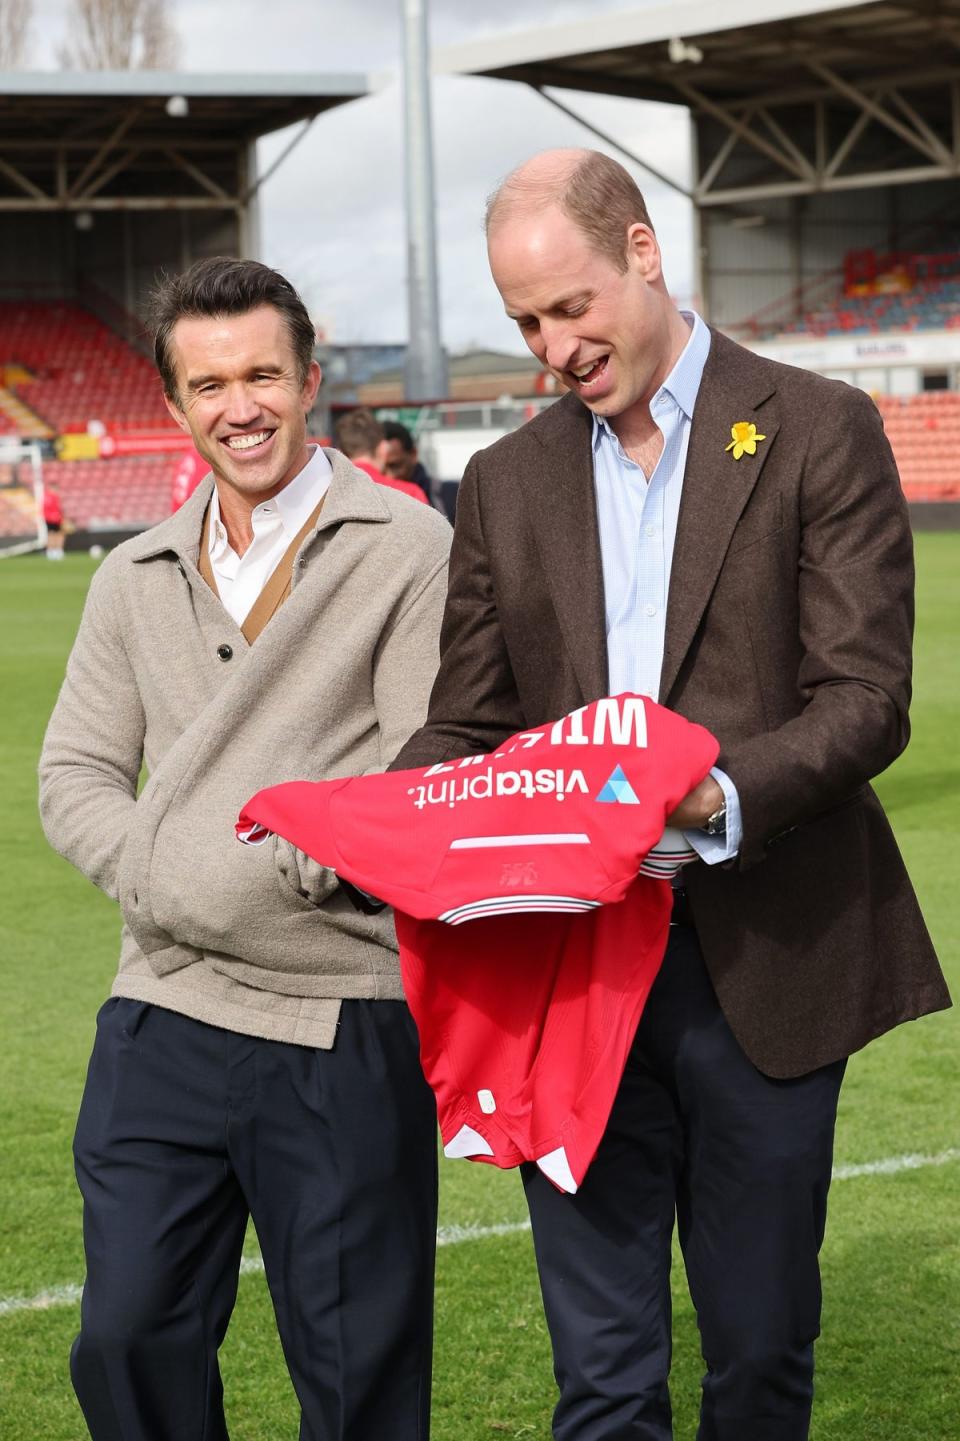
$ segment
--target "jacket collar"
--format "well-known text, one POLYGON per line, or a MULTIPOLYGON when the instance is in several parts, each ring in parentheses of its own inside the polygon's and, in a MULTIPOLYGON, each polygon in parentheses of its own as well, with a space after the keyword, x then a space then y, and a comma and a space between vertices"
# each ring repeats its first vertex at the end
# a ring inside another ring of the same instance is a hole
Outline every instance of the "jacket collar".
MULTIPOLYGON (((391 512, 377 486, 338 451, 324 447, 324 452, 331 464, 333 472, 325 502, 315 529, 316 534, 347 521, 380 523, 391 521, 391 512)), ((197 566, 201 527, 214 485, 212 473, 208 473, 184 505, 166 520, 144 532, 129 543, 130 560, 138 562, 169 554, 197 566)))
POLYGON ((529 436, 543 448, 542 464, 530 466, 521 491, 530 513, 532 533, 540 554, 542 569, 584 702, 588 702, 608 693, 602 562, 592 460, 592 413, 570 392, 529 426, 529 436))

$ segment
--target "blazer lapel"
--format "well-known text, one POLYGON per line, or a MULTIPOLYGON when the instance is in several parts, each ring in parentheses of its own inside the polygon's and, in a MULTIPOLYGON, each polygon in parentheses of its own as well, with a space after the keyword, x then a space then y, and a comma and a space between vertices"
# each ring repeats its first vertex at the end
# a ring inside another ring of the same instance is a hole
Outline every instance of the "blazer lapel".
POLYGON ((693 415, 671 573, 659 698, 666 702, 713 591, 735 528, 760 477, 779 427, 774 415, 760 410, 775 390, 769 370, 752 354, 714 331, 693 415), (752 456, 744 454, 738 462, 725 448, 731 439, 731 427, 739 421, 754 422, 765 438, 752 456))
POLYGON ((606 625, 602 567, 591 449, 592 415, 573 395, 562 398, 550 411, 552 423, 541 450, 542 464, 530 468, 523 489, 543 570, 565 642, 585 703, 607 693, 606 625))

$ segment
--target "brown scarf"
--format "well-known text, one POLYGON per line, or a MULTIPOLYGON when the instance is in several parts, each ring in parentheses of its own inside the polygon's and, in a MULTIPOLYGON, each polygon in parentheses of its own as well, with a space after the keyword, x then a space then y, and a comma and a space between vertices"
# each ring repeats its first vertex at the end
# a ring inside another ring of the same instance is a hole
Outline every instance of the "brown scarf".
MULTIPOLYGON (((252 646, 268 623, 290 594, 293 562, 300 546, 317 522, 325 500, 325 494, 284 552, 243 622, 240 628, 248 644, 252 646)), ((214 594, 220 597, 209 555, 209 505, 203 519, 198 560, 199 572, 214 594)))

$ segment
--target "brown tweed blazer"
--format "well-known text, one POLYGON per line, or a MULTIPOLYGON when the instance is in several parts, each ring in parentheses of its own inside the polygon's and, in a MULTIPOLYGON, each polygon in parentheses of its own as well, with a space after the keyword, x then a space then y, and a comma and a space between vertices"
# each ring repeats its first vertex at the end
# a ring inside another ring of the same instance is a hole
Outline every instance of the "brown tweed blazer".
MULTIPOLYGON (((721 1006, 746 1055, 771 1077, 791 1077, 849 1054, 897 1023, 950 1005, 946 986, 888 822, 868 782, 891 763, 907 743, 913 611, 912 545, 905 503, 877 410, 866 395, 842 383, 761 359, 714 332, 692 425, 671 577, 659 700, 718 735, 722 765, 738 787, 745 829, 739 858, 725 866, 694 865, 685 874, 701 944, 721 1006), (724 452, 734 422, 754 420, 765 438, 753 457, 724 452)), ((607 692, 604 595, 591 457, 591 414, 570 394, 541 416, 472 458, 461 486, 437 679, 426 724, 404 747, 392 769, 490 749, 515 730, 548 722, 607 692)))

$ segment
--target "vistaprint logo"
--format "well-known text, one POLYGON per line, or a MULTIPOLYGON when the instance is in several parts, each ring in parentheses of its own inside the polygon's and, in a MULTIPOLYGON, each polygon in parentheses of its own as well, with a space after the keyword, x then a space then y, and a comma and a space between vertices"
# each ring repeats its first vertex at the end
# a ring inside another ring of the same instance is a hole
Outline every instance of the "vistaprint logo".
MULTIPOLYGON (((456 775, 449 779, 432 781, 408 788, 407 794, 413 798, 414 805, 420 810, 432 805, 445 805, 452 808, 462 801, 488 799, 492 797, 517 796, 532 799, 536 796, 552 795, 560 803, 571 793, 587 794, 589 788, 583 772, 579 769, 569 770, 548 768, 495 771, 490 765, 478 773, 456 775)), ((484 756, 474 758, 479 762, 486 760, 484 756)))
POLYGON ((599 803, 640 804, 639 799, 620 765, 617 765, 595 799, 599 803))

